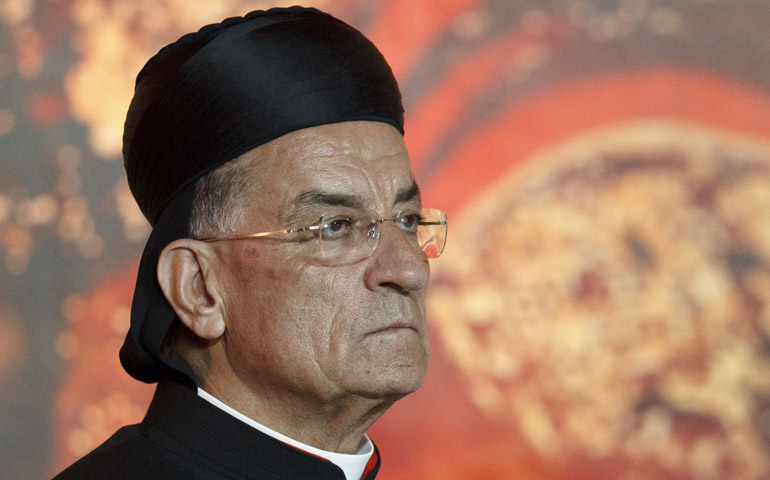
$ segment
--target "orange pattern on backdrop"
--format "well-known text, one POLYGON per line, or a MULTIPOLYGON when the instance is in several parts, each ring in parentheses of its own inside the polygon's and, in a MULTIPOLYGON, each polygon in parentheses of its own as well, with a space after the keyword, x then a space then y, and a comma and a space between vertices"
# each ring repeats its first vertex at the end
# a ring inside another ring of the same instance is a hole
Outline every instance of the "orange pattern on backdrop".
MULTIPOLYGON (((618 74, 542 92, 535 97, 513 106, 487 125, 445 161, 445 166, 424 191, 425 197, 431 201, 439 201, 448 212, 457 212, 473 193, 483 189, 517 163, 530 158, 540 150, 585 133, 611 126, 647 119, 668 119, 766 139, 770 139, 770 95, 766 92, 709 72, 674 69, 663 69, 631 74, 618 74)), ((433 112, 419 111, 426 118, 434 118, 433 112)), ((449 103, 436 99, 435 104, 442 108, 449 103)), ((446 92, 446 96, 451 99, 454 92, 446 92)))
POLYGON ((153 388, 136 381, 123 371, 117 355, 128 327, 132 295, 137 267, 133 264, 124 272, 116 276, 85 296, 71 296, 65 301, 64 308, 66 327, 57 339, 57 350, 68 362, 68 373, 57 394, 54 405, 57 414, 54 428, 56 468, 61 469, 97 446, 121 426, 134 423, 141 420, 151 397, 153 388))

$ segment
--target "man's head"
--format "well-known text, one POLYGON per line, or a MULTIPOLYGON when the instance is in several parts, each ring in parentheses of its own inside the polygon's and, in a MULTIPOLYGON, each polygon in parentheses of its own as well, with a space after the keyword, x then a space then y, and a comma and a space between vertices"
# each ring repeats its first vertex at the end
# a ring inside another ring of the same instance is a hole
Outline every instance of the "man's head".
POLYGON ((248 152, 289 133, 312 127, 351 121, 373 121, 393 126, 398 132, 403 133, 403 111, 396 81, 382 55, 360 32, 326 14, 310 9, 296 7, 255 12, 205 27, 162 49, 140 72, 124 130, 124 156, 129 186, 153 228, 141 260, 132 309, 131 327, 120 354, 124 368, 136 378, 150 383, 173 371, 191 378, 195 376, 186 363, 164 353, 160 347, 176 315, 157 282, 156 269, 161 251, 174 240, 189 237, 196 185, 202 177, 248 152))
MULTIPOLYGON (((380 238, 374 251, 364 258, 352 258, 343 263, 321 256, 314 232, 208 242, 182 239, 170 243, 161 254, 158 271, 161 287, 184 325, 207 343, 189 354, 196 367, 208 370, 196 373, 208 388, 230 398, 234 404, 243 393, 263 404, 276 401, 293 410, 332 404, 351 396, 394 400, 416 389, 423 380, 429 355, 425 321, 424 295, 429 276, 428 259, 409 231, 391 221, 380 225, 380 238)), ((257 232, 270 232, 313 225, 322 216, 393 218, 404 212, 419 212, 421 205, 401 134, 386 123, 365 121, 330 124, 294 131, 242 155, 230 169, 248 177, 245 194, 235 196, 231 210, 243 212, 236 225, 229 224, 223 231, 236 236, 257 232)))
POLYGON ((313 10, 294 8, 259 12, 208 27, 167 47, 149 62, 137 79, 137 91, 126 122, 124 154, 131 189, 154 228, 143 256, 132 311, 132 325, 120 355, 124 366, 134 377, 148 382, 174 371, 200 382, 234 404, 245 400, 283 405, 285 409, 330 407, 339 408, 352 397, 389 403, 420 386, 430 354, 426 337, 424 296, 429 274, 427 258, 443 247, 443 238, 426 238, 419 194, 404 146, 402 109, 396 81, 380 53, 359 32, 329 16, 313 10), (174 321, 180 341, 167 355, 167 332, 174 321))

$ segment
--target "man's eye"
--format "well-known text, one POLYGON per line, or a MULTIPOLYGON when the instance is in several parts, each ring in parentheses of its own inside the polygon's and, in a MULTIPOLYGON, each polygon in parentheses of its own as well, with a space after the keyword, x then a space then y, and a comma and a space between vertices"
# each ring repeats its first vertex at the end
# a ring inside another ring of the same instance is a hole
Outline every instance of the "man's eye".
POLYGON ((416 232, 419 225, 422 220, 422 216, 417 213, 406 213, 400 215, 398 219, 398 223, 401 228, 406 231, 411 232, 416 232))
POLYGON ((321 226, 321 233, 323 240, 333 240, 342 238, 350 234, 353 226, 353 220, 348 217, 335 217, 328 219, 325 218, 321 226))

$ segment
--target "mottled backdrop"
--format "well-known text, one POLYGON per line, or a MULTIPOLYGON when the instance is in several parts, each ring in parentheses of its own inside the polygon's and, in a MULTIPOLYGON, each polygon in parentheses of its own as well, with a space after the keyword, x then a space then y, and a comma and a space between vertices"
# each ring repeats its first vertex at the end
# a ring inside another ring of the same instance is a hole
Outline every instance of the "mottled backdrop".
MULTIPOLYGON (((407 139, 426 205, 446 208, 451 220, 446 256, 435 262, 429 304, 434 354, 425 388, 397 405, 371 431, 383 454, 382 479, 643 479, 770 480, 770 4, 761 0, 330 0, 305 2, 326 9, 361 29, 383 50, 403 88, 407 139)), ((0 461, 5 479, 45 478, 97 445, 119 425, 140 420, 152 389, 130 379, 118 366, 117 352, 127 325, 134 277, 148 227, 129 195, 120 158, 121 131, 136 72, 157 49, 198 26, 284 2, 236 0, 0 0, 0 461)))

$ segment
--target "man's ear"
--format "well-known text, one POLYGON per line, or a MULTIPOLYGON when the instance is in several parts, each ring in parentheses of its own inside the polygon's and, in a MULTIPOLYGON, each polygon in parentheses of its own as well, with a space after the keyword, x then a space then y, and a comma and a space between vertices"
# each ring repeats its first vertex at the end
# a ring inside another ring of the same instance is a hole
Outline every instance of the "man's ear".
POLYGON ((182 322, 200 338, 211 340, 219 338, 225 332, 225 323, 222 313, 222 305, 209 268, 212 255, 211 249, 203 242, 190 239, 178 239, 166 246, 160 255, 157 268, 157 277, 164 295, 182 322))

